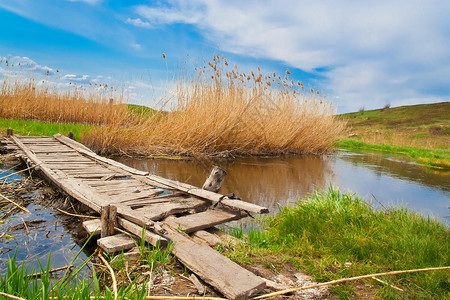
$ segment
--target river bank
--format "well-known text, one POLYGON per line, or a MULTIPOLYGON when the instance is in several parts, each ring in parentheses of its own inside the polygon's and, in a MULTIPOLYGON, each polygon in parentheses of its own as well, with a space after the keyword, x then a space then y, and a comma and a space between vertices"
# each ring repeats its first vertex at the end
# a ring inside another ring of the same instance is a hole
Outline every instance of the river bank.
MULTIPOLYGON (((232 245, 216 247, 229 257, 252 271, 288 289, 299 285, 379 272, 426 267, 449 266, 449 228, 435 219, 409 212, 402 208, 389 207, 378 209, 372 207, 355 194, 341 192, 336 187, 325 191, 317 191, 311 196, 301 199, 292 207, 283 207, 280 212, 270 217, 256 220, 260 229, 249 226, 242 228, 236 227, 226 230, 242 241, 232 245)), ((118 284, 120 298, 131 295, 137 299, 145 299, 148 292, 148 282, 153 278, 151 295, 191 295, 199 292, 187 278, 191 275, 162 249, 139 245, 134 255, 105 256, 114 271, 118 284), (132 261, 127 261, 127 256, 135 257, 132 261)), ((405 297, 425 299, 442 298, 449 293, 448 271, 431 271, 423 274, 390 276, 381 279, 405 291, 401 292, 391 287, 368 278, 364 281, 331 286, 327 289, 317 290, 309 295, 318 298, 341 298, 354 297, 363 298, 378 297, 400 299, 405 297)), ((86 278, 63 286, 75 295, 95 295, 113 299, 111 274, 97 264, 93 279, 86 278)), ((38 298, 46 294, 37 285, 34 292, 26 289, 19 291, 4 285, 1 291, 30 299, 38 298)), ((9 275, 4 274, 1 283, 16 282, 13 287, 26 286, 32 282, 26 275, 27 285, 11 274, 18 272, 11 260, 9 275)), ((214 291, 209 289, 205 295, 218 296, 214 291)), ((48 270, 43 260, 43 273, 48 270)), ((80 212, 79 208, 73 211, 67 208, 71 213, 80 212)), ((102 265, 96 253, 96 263, 102 265)), ((60 290, 58 284, 53 290, 60 290)), ((291 297, 295 298, 299 295, 294 293, 291 297)), ((65 276, 63 271, 59 276, 65 276)))

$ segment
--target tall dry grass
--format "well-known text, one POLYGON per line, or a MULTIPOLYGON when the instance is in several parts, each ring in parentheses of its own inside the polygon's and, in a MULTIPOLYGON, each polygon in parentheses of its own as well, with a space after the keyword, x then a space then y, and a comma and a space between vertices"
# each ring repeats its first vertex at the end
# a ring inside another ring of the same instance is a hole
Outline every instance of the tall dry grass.
POLYGON ((287 75, 283 77, 274 73, 264 76, 260 71, 247 74, 240 72, 236 65, 229 69, 227 60, 216 55, 213 60, 196 69, 196 73, 191 77, 186 76, 178 80, 175 92, 174 106, 167 115, 151 118, 137 126, 130 127, 125 131, 118 127, 98 128, 83 137, 83 142, 103 153, 122 152, 179 154, 196 156, 207 155, 231 156, 236 155, 270 155, 286 153, 311 153, 318 154, 328 151, 332 148, 334 139, 341 134, 344 124, 335 119, 332 106, 325 101, 324 97, 313 91, 304 92, 302 83, 290 80, 287 75))
MULTIPOLYGON (((65 89, 61 91, 47 84, 43 84, 32 79, 25 81, 19 79, 14 81, 7 78, 3 81, 0 91, 0 117, 4 118, 13 119, 40 120, 38 121, 69 123, 79 123, 96 125, 117 124, 126 124, 129 118, 128 110, 126 105, 121 105, 121 99, 117 100, 108 97, 106 93, 100 92, 96 88, 86 89, 82 86, 65 89)), ((109 87, 101 86, 103 87, 96 87, 104 90, 109 87)))
POLYGON ((215 55, 213 60, 196 69, 193 75, 184 74, 177 82, 172 98, 166 100, 162 108, 169 113, 157 113, 131 116, 125 105, 115 105, 93 93, 87 98, 80 97, 76 92, 62 92, 46 89, 37 89, 32 85, 14 85, 7 88, 3 87, 0 102, 2 106, 0 116, 9 118, 14 117, 65 122, 79 122, 102 125, 94 128, 83 135, 81 141, 99 153, 106 154, 130 153, 135 154, 161 154, 197 156, 272 155, 287 153, 307 153, 320 154, 328 151, 332 148, 334 139, 339 137, 344 127, 343 123, 335 119, 332 106, 317 92, 303 90, 303 84, 289 79, 289 70, 282 76, 275 73, 263 75, 258 66, 258 71, 247 74, 239 71, 236 65, 231 69, 226 60, 215 55))

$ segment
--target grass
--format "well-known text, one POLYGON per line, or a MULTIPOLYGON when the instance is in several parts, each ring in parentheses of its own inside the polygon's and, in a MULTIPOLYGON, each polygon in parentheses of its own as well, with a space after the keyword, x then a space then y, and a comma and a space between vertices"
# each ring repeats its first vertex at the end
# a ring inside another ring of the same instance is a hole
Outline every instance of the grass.
POLYGON ((339 119, 347 122, 347 133, 348 137, 338 140, 338 147, 348 149, 374 150, 392 153, 409 158, 418 163, 432 168, 449 170, 450 164, 450 146, 449 142, 450 128, 450 102, 405 106, 393 108, 386 107, 382 109, 358 112, 340 115, 339 119))
POLYGON ((47 122, 87 124, 93 126, 81 134, 80 141, 101 154, 124 154, 203 156, 274 155, 285 153, 296 153, 319 154, 330 151, 334 144, 334 138, 342 132, 344 124, 334 117, 333 108, 320 93, 313 90, 305 91, 301 82, 295 82, 286 75, 282 76, 274 73, 262 74, 259 69, 248 74, 239 71, 237 67, 231 68, 225 58, 215 55, 213 60, 196 69, 193 74, 184 73, 179 79, 174 90, 169 92, 166 97, 157 101, 162 108, 158 111, 141 106, 126 104, 123 98, 115 99, 116 89, 103 85, 74 86, 66 90, 60 90, 32 80, 28 82, 5 80, 0 91, 0 117, 6 119, 21 119, 47 122))
MULTIPOLYGON (((231 258, 244 263, 259 261, 264 264, 282 267, 286 262, 291 262, 300 270, 305 271, 321 282, 343 278, 380 272, 430 267, 450 266, 450 245, 449 228, 435 219, 419 215, 402 208, 390 207, 387 211, 374 208, 356 195, 345 193, 331 187, 328 191, 316 192, 308 198, 297 203, 295 207, 286 207, 278 214, 265 220, 266 229, 258 230, 246 236, 247 245, 242 245, 228 254, 231 258)), ((450 295, 450 287, 447 271, 434 271, 432 272, 393 276, 383 279, 405 290, 403 293, 369 280, 365 282, 372 284, 378 297, 390 299, 444 299, 450 295)), ((354 282, 333 287, 330 293, 342 298, 355 297, 357 292, 354 282)))
MULTIPOLYGON (((51 276, 51 272, 50 255, 45 267, 39 262, 40 269, 37 273, 35 269, 28 269, 26 262, 18 264, 16 260, 16 252, 13 257, 8 260, 8 267, 5 274, 0 274, 0 291, 10 295, 27 299, 89 299, 91 296, 99 299, 116 299, 114 293, 108 286, 111 282, 109 273, 93 269, 92 277, 87 277, 79 278, 78 275, 81 269, 93 259, 93 255, 81 265, 77 267, 72 271, 66 271, 60 279, 51 276), (40 272, 41 276, 34 276, 32 275, 40 272)), ((172 249, 170 245, 166 248, 154 247, 148 246, 143 242, 138 246, 141 254, 139 261, 138 266, 128 271, 125 258, 123 252, 114 259, 111 263, 119 283, 118 294, 117 299, 146 299, 148 292, 148 277, 141 274, 148 270, 147 274, 156 272, 173 261, 170 254, 172 249)), ((82 248, 72 261, 73 262, 83 249, 82 248)))
POLYGON ((434 169, 446 170, 450 170, 450 151, 442 149, 426 149, 413 147, 403 146, 395 146, 383 144, 370 144, 355 140, 349 139, 345 139, 338 142, 338 147, 348 149, 375 150, 394 154, 399 155, 403 157, 407 157, 418 163, 434 169))
POLYGON ((83 133, 88 131, 93 127, 90 125, 47 122, 33 121, 17 119, 0 119, 0 127, 2 132, 6 132, 6 129, 10 128, 14 130, 14 134, 20 135, 33 136, 51 136, 58 133, 65 135, 69 132, 73 132, 76 139, 79 140, 83 133))
POLYGON ((348 126, 348 133, 355 137, 361 142, 369 144, 384 144, 394 146, 404 146, 428 149, 441 149, 450 150, 449 138, 450 132, 450 102, 444 102, 442 103, 426 104, 406 106, 358 112, 340 115, 339 118, 346 121, 348 126))

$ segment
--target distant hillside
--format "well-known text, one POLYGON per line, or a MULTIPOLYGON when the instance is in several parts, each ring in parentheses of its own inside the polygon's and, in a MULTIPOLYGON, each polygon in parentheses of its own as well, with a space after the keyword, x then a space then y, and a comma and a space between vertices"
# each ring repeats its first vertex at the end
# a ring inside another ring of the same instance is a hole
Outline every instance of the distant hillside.
POLYGON ((348 136, 370 144, 387 144, 391 145, 419 147, 431 149, 449 149, 450 145, 450 102, 441 102, 443 103, 426 104, 397 107, 350 113, 340 115, 339 118, 346 121, 348 125, 348 136))

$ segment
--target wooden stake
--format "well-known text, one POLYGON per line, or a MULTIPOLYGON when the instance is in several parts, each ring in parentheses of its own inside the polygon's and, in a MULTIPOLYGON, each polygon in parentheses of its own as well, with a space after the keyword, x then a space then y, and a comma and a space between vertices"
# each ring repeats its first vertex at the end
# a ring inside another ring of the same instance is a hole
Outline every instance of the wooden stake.
POLYGON ((8 136, 12 136, 14 133, 13 134, 13 129, 8 128, 6 132, 7 137, 8 136))
POLYGON ((202 189, 210 191, 217 193, 220 189, 227 173, 225 170, 217 166, 213 166, 210 173, 208 177, 203 185, 202 189))
POLYGON ((102 206, 101 213, 101 238, 102 238, 113 235, 115 230, 116 224, 117 211, 117 207, 112 205, 105 205, 107 206, 102 206))

